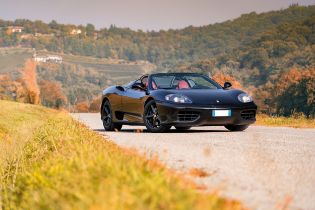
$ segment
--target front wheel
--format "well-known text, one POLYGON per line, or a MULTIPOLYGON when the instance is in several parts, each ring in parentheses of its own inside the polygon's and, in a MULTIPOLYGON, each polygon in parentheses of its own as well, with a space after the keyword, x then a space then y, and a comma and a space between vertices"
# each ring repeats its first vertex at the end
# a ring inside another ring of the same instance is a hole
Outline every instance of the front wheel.
POLYGON ((243 131, 249 127, 249 125, 225 125, 225 128, 231 131, 243 131))
POLYGON ((145 106, 144 111, 144 116, 143 114, 144 119, 143 120, 148 131, 156 133, 161 132, 165 132, 167 131, 172 127, 163 125, 162 126, 161 122, 157 107, 155 101, 151 100, 153 101, 149 101, 145 106))
POLYGON ((102 111, 102 118, 104 129, 107 131, 120 131, 122 127, 122 124, 118 124, 113 122, 112 117, 112 113, 111 106, 109 101, 107 101, 103 104, 102 111))

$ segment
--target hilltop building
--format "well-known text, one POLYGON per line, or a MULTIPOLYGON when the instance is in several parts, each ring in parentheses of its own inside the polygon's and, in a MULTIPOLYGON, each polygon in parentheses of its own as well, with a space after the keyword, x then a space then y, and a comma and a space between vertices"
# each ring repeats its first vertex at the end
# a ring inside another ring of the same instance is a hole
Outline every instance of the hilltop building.
POLYGON ((8 27, 7 28, 7 32, 6 30, 7 34, 17 33, 21 33, 24 29, 24 27, 16 26, 10 26, 8 27))
POLYGON ((33 34, 23 34, 19 37, 22 39, 32 39, 34 37, 33 34))
POLYGON ((33 56, 34 61, 39 62, 47 63, 45 62, 60 63, 58 64, 62 63, 63 60, 61 56, 57 55, 37 55, 36 52, 33 56))
POLYGON ((38 33, 37 32, 33 35, 36 37, 52 37, 55 35, 53 33, 49 34, 46 34, 38 33))
POLYGON ((78 35, 82 33, 82 30, 80 29, 73 29, 70 31, 70 35, 78 35))

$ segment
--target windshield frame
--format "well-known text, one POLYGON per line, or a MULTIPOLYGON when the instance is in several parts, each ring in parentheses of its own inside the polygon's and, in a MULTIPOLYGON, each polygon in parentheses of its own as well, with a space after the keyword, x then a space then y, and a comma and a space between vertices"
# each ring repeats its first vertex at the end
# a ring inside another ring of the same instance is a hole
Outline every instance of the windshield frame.
MULTIPOLYGON (((201 77, 209 82, 219 89, 223 89, 223 87, 215 81, 209 77, 203 74, 195 73, 155 73, 157 74, 153 74, 149 75, 148 82, 149 80, 148 89, 151 90, 175 90, 173 89, 160 88, 158 89, 153 89, 152 85, 153 77, 158 76, 196 76, 201 77)), ((212 90, 210 89, 180 89, 183 90, 212 90)))

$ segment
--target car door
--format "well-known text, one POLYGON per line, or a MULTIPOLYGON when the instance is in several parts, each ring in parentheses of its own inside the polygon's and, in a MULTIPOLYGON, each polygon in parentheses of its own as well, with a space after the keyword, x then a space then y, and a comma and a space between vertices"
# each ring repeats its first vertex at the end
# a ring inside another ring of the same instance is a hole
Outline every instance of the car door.
POLYGON ((143 100, 141 99, 146 96, 146 92, 142 90, 132 88, 132 86, 130 86, 126 88, 122 97, 122 108, 125 114, 124 115, 124 119, 125 119, 131 122, 142 122, 143 106, 143 100))

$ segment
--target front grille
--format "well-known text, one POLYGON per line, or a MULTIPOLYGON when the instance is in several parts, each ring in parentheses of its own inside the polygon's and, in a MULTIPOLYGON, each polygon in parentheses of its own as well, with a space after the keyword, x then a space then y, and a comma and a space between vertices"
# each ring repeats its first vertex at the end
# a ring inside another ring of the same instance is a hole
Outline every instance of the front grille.
POLYGON ((194 121, 198 119, 200 115, 198 112, 190 111, 179 111, 177 117, 178 121, 190 122, 194 121))
POLYGON ((256 114, 256 110, 243 110, 245 111, 241 111, 241 117, 246 120, 251 120, 255 119, 256 114))

